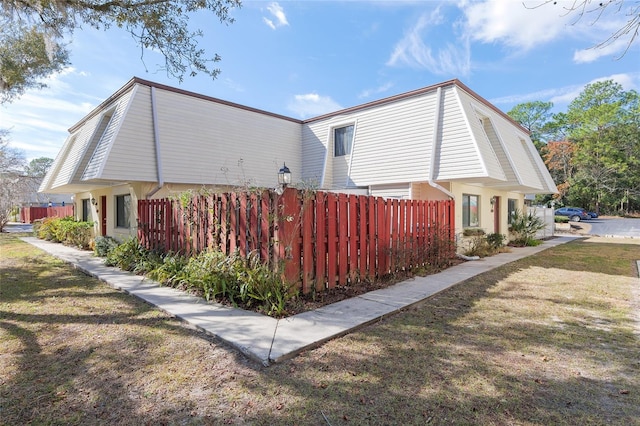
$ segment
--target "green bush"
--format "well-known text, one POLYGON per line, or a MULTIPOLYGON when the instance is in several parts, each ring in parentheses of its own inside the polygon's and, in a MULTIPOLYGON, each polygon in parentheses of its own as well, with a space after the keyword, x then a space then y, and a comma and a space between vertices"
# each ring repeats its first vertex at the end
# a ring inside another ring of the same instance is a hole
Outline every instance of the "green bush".
POLYGON ((108 253, 119 245, 118 241, 111 237, 107 236, 99 236, 95 238, 94 249, 94 254, 99 257, 107 257, 108 253))
POLYGON ((75 246, 84 249, 89 249, 92 236, 93 223, 89 222, 80 222, 69 216, 64 218, 52 217, 42 219, 34 229, 37 236, 39 238, 68 245, 75 246))
MULTIPOLYGON (((162 255, 146 250, 134 237, 107 251, 105 264, 144 275, 163 284, 199 292, 208 300, 228 301, 235 306, 241 305, 248 308, 254 308, 269 315, 280 316, 285 315, 287 302, 296 295, 290 286, 283 282, 279 274, 274 272, 260 261, 259 256, 252 254, 246 259, 237 253, 229 256, 218 250, 209 250, 190 258, 175 254, 162 255)), ((97 239, 96 248, 108 244, 97 239)))
POLYGON ((498 233, 491 233, 486 235, 486 239, 489 246, 495 249, 498 249, 505 245, 506 239, 506 235, 498 233))
POLYGON ((568 223, 569 221, 569 217, 563 216, 554 216, 554 222, 557 223, 568 223))
POLYGON ((115 266, 127 271, 134 271, 139 270, 139 265, 143 264, 148 256, 148 252, 139 242, 137 238, 132 237, 108 252, 104 263, 108 266, 115 266))
POLYGON ((465 228, 463 231, 463 236, 467 237, 476 236, 483 236, 485 235, 485 231, 481 228, 465 228))
POLYGON ((538 231, 544 229, 546 225, 542 219, 530 212, 528 214, 518 210, 512 215, 512 221, 509 227, 509 229, 513 236, 512 244, 518 246, 536 246, 541 243, 535 237, 538 231))

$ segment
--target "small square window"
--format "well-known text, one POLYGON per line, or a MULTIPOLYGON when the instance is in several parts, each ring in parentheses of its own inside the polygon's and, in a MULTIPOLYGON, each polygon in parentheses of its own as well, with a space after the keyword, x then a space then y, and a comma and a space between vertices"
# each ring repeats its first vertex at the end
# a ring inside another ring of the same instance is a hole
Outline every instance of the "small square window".
POLYGON ((337 157, 342 156, 349 155, 351 152, 353 141, 354 125, 349 125, 351 126, 347 126, 334 129, 334 156, 337 157))
POLYGON ((128 194, 116 196, 116 227, 123 228, 130 228, 131 208, 131 196, 128 194))

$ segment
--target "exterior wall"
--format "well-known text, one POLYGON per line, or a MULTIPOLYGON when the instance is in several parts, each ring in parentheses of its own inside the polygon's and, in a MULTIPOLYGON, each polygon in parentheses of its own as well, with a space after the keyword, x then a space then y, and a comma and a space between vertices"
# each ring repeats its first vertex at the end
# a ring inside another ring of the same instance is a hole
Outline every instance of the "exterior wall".
POLYGON ((493 188, 457 183, 452 183, 452 191, 455 196, 456 206, 455 217, 456 231, 456 235, 461 235, 464 230, 463 224, 462 205, 463 194, 479 195, 479 228, 481 228, 487 233, 494 233, 494 215, 490 201, 493 196, 500 197, 499 213, 500 219, 500 233, 509 236, 508 227, 508 199, 513 199, 517 200, 517 204, 516 208, 523 212, 524 208, 524 194, 515 192, 503 191, 493 188))
POLYGON ((302 138, 303 178, 325 180, 320 182, 321 188, 335 189, 350 186, 364 187, 368 186, 404 183, 414 180, 426 180, 430 158, 435 106, 435 91, 399 101, 317 121, 303 124, 302 138), (355 125, 354 140, 350 158, 340 157, 334 159, 332 129, 351 124, 355 125), (349 173, 345 174, 345 160, 348 162, 346 168, 349 173))
POLYGON ((379 185, 370 187, 369 195, 380 197, 388 198, 407 199, 411 198, 411 183, 404 183, 406 184, 386 185, 379 185))
POLYGON ((102 235, 101 228, 101 209, 105 208, 106 214, 107 235, 121 241, 137 235, 137 202, 143 189, 143 184, 138 183, 131 185, 123 185, 102 189, 93 190, 89 192, 82 192, 74 194, 74 200, 76 215, 76 219, 82 220, 82 200, 94 198, 97 203, 95 205, 90 204, 90 220, 94 221, 94 235, 98 236, 102 235), (126 194, 131 195, 131 209, 130 224, 129 228, 116 227, 116 196, 126 194), (106 195, 106 206, 101 206, 101 197, 106 195))
POLYGON ((93 156, 90 165, 85 173, 84 179, 98 178, 104 180, 131 181, 155 181, 157 177, 156 156, 152 115, 150 87, 137 85, 130 96, 126 96, 119 100, 118 105, 101 141, 93 156))
POLYGON ((469 103, 460 99, 458 90, 453 87, 443 88, 443 102, 441 108, 441 133, 434 166, 434 180, 466 179, 474 179, 490 177, 502 179, 505 178, 498 161, 480 127, 480 123, 473 113, 469 114, 469 103))
POLYGON ((163 175, 164 181, 179 184, 211 184, 274 187, 277 183, 277 172, 285 162, 292 172, 292 182, 301 180, 301 151, 300 147, 301 129, 300 123, 174 92, 158 89, 156 93, 163 175))
MULTIPOLYGON (((411 198, 421 200, 447 200, 451 198, 447 194, 425 182, 415 182, 411 184, 411 198)), ((437 183, 446 189, 450 191, 450 184, 447 182, 439 182, 437 183)))

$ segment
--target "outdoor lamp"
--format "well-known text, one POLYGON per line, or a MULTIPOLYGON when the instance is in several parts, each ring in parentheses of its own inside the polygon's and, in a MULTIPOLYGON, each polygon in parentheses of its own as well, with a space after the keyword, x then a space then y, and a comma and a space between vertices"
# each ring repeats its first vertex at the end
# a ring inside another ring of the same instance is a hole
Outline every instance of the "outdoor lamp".
POLYGON ((97 201, 96 199, 92 197, 90 200, 91 204, 95 206, 97 206, 97 201))
POLYGON ((282 169, 281 167, 278 173, 278 181, 282 188, 284 188, 291 183, 291 173, 290 169, 286 166, 286 163, 284 163, 282 169))

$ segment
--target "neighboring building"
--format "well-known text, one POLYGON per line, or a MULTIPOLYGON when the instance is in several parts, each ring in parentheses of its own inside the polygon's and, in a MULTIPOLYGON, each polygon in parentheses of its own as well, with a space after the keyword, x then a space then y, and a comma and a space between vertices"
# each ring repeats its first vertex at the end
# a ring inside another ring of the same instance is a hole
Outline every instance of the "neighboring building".
POLYGON ((507 233, 508 218, 513 211, 524 207, 524 194, 555 193, 556 187, 526 131, 506 115, 457 80, 453 80, 306 120, 299 120, 134 78, 70 129, 70 134, 39 190, 50 193, 74 193, 78 219, 96 220, 96 235, 109 235, 118 238, 135 234, 137 199, 158 198, 201 187, 226 188, 240 186, 274 187, 277 172, 284 162, 294 174, 294 180, 323 190, 357 192, 386 197, 424 199, 455 199, 457 232, 466 227, 482 227, 488 232, 507 233))
POLYGON ((20 207, 35 207, 60 206, 71 204, 73 201, 73 197, 71 194, 59 193, 47 193, 39 192, 39 188, 43 180, 43 177, 27 176, 21 176, 20 178, 24 183, 24 193, 20 201, 20 207))

